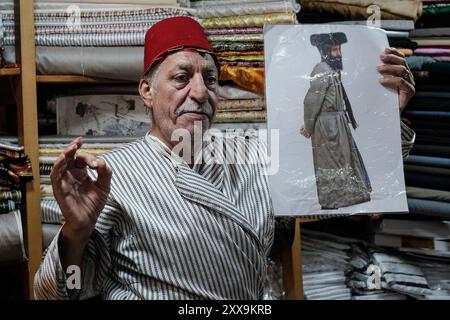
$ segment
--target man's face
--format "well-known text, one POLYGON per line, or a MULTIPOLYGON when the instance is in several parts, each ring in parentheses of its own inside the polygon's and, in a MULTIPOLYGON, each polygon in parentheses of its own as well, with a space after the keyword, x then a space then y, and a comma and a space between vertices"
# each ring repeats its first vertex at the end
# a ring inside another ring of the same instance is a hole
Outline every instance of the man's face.
POLYGON ((322 58, 329 64, 331 68, 337 71, 341 70, 343 69, 342 60, 341 45, 334 45, 330 47, 329 47, 327 51, 328 52, 322 52, 322 58))
MULTIPOLYGON (((171 147, 179 141, 172 142, 171 137, 174 130, 181 128, 188 130, 192 138, 195 126, 201 123, 203 132, 210 128, 215 115, 218 102, 216 92, 218 85, 218 73, 217 68, 211 56, 207 55, 203 55, 195 51, 179 51, 166 57, 164 61, 162 62, 154 80, 156 82, 149 90, 148 98, 143 94, 145 104, 152 108, 153 120, 154 126, 151 133, 161 139, 171 147)), ((142 91, 142 81, 140 89, 142 91)))
POLYGON ((341 45, 333 45, 331 48, 331 56, 334 58, 342 58, 341 49, 341 45))

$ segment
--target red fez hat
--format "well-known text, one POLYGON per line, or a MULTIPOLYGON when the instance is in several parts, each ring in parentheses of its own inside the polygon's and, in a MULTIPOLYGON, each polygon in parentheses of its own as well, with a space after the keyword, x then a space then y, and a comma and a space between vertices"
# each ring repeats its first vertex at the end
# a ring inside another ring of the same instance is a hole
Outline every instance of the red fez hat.
POLYGON ((172 52, 188 48, 194 49, 212 54, 219 71, 220 71, 220 66, 218 63, 212 48, 205 34, 202 26, 195 20, 191 18, 183 16, 178 16, 161 20, 155 24, 146 32, 144 52, 144 75, 148 72, 153 65, 160 59, 164 58, 166 54, 172 52))

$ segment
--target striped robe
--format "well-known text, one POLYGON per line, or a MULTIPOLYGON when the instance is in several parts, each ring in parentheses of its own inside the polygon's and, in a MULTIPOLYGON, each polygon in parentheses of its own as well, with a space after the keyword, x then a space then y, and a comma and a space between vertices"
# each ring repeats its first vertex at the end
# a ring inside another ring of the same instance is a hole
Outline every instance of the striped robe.
MULTIPOLYGON (((256 139, 245 140, 240 138, 234 139, 241 144, 245 144, 253 164, 225 165, 213 161, 220 161, 218 153, 204 158, 203 164, 196 164, 191 168, 180 158, 175 155, 158 139, 148 134, 144 138, 128 144, 102 156, 113 171, 110 195, 87 246, 82 266, 81 290, 68 293, 66 286, 66 275, 61 265, 58 249, 58 236, 53 240, 35 277, 34 287, 36 299, 85 299, 99 294, 105 299, 255 299, 262 298, 266 268, 266 260, 272 244, 274 227, 273 213, 266 176, 262 174, 266 166, 254 163, 264 158, 266 150, 256 139)), ((217 138, 214 143, 221 143, 217 138)))

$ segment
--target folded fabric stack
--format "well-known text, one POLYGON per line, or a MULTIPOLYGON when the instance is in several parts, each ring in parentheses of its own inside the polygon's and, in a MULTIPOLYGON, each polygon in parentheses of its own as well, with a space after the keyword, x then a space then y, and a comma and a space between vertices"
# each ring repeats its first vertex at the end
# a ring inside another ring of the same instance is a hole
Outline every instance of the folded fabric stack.
POLYGON ((368 246, 363 256, 359 255, 358 259, 361 267, 355 269, 349 276, 349 286, 360 295, 359 300, 363 299, 363 296, 370 296, 374 294, 381 294, 387 291, 392 291, 401 295, 410 296, 418 298, 433 295, 433 290, 429 286, 424 274, 421 268, 416 266, 413 262, 409 261, 397 252, 393 252, 382 250, 380 248, 368 246))
POLYGON ((390 45, 399 49, 407 56, 411 56, 414 49, 418 46, 409 39, 409 32, 414 30, 414 22, 420 17, 422 5, 420 1, 410 0, 400 2, 396 1, 378 1, 356 0, 331 0, 309 1, 300 0, 302 8, 298 15, 299 24, 309 23, 357 24, 380 27, 386 31, 390 45), (381 20, 376 21, 369 18, 378 8, 380 11, 380 16, 381 20))
POLYGON ((444 1, 423 1, 423 14, 416 24, 416 29, 411 34, 412 39, 418 43, 418 47, 414 52, 414 57, 409 59, 410 66, 414 69, 416 78, 418 83, 423 83, 441 85, 446 84, 450 86, 450 1, 446 0, 444 1))
POLYGON ((350 270, 350 254, 352 245, 357 240, 346 239, 325 233, 302 229, 302 241, 303 285, 305 299, 310 300, 351 300, 351 290, 346 284, 346 275, 350 270))
POLYGON ((450 98, 450 20, 448 19, 450 10, 450 1, 433 2, 429 1, 424 1, 423 15, 416 24, 416 28, 411 34, 412 40, 418 43, 418 48, 414 50, 414 56, 406 58, 408 63, 415 76, 417 85, 415 97, 411 100, 404 113, 405 117, 411 122, 411 127, 416 131, 416 139, 415 146, 405 164, 405 175, 409 208, 411 213, 439 216, 449 219, 450 215, 450 98))
POLYGON ((263 40, 263 27, 267 24, 296 24, 295 12, 298 8, 298 4, 291 0, 287 1, 265 0, 246 0, 242 1, 236 0, 202 0, 200 1, 191 1, 191 8, 196 10, 195 14, 200 20, 221 64, 221 70, 220 79, 222 88, 216 123, 224 123, 221 127, 226 129, 237 128, 247 129, 250 123, 260 123, 265 122, 266 114, 264 96, 264 63, 263 40), (247 123, 245 128, 234 123, 247 123))
MULTIPOLYGON (((54 237, 59 229, 64 219, 54 197, 53 191, 50 179, 50 173, 57 158, 67 146, 75 137, 63 136, 48 136, 39 138, 39 158, 41 187, 41 214, 43 226, 43 243, 46 248, 54 237)), ((121 146, 122 144, 133 140, 133 137, 87 137, 84 139, 83 152, 95 155, 99 155, 121 146)))
POLYGON ((305 298, 310 299, 341 299, 364 300, 401 300, 409 298, 420 299, 450 299, 450 257, 449 253, 420 249, 384 249, 362 240, 334 235, 329 233, 315 231, 302 228, 302 252, 303 274, 305 298))
MULTIPOLYGON (((450 252, 450 221, 429 220, 421 219, 422 220, 406 219, 402 219, 394 217, 385 217, 379 225, 372 228, 372 240, 375 245, 387 247, 410 249, 429 249, 444 252, 450 252)), ((423 192, 418 188, 410 187, 415 192, 423 192)))
POLYGON ((31 163, 27 155, 23 153, 24 148, 16 145, 4 140, 0 140, 0 240, 0 263, 9 263, 20 262, 25 259, 25 253, 23 239, 23 233, 21 219, 21 206, 23 183, 28 180, 32 179, 31 163))
POLYGON ((422 10, 422 2, 417 0, 389 1, 391 0, 298 0, 302 8, 298 15, 300 23, 319 23, 352 20, 366 20, 376 15, 383 20, 410 20, 417 21, 421 14, 422 10), (376 14, 379 9, 379 16, 376 14))
MULTIPOLYGON (((37 72, 43 74, 66 74, 92 76, 113 79, 138 81, 142 72, 142 62, 144 39, 146 30, 159 20, 170 17, 190 15, 187 10, 180 8, 176 0, 146 0, 122 1, 126 4, 82 0, 74 4, 66 0, 55 2, 44 1, 36 1, 35 7, 35 27, 37 72)), ((14 57, 14 46, 16 42, 16 31, 8 24, 4 30, 4 37, 5 51, 8 56, 14 57)), ((14 15, 13 11, 3 11, 2 15, 9 24, 14 15)))
POLYGON ((15 9, 13 3, 0 2, 0 68, 16 67, 15 48, 14 46, 6 46, 7 41, 5 38, 6 35, 13 33, 17 33, 18 27, 16 21, 15 9))

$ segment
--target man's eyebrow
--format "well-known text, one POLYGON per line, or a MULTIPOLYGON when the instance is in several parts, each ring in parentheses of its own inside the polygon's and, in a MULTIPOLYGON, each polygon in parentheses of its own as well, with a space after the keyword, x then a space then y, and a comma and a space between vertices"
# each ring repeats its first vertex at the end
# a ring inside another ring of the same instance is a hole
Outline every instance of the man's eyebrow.
POLYGON ((192 65, 190 63, 186 63, 180 62, 181 63, 177 63, 175 66, 175 68, 182 69, 188 70, 186 69, 192 69, 192 65))

